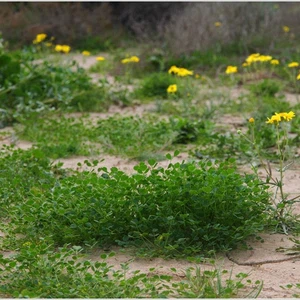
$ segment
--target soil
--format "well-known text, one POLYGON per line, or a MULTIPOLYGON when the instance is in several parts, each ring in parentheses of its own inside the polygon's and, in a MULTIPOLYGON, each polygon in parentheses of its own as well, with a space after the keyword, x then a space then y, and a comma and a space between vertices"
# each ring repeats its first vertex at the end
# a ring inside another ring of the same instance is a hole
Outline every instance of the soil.
MULTIPOLYGON (((281 252, 278 250, 291 248, 294 244, 291 240, 291 235, 265 233, 260 235, 262 240, 249 240, 247 244, 251 250, 237 250, 233 251, 228 255, 219 254, 216 258, 216 264, 223 269, 232 270, 233 274, 237 274, 241 272, 250 274, 249 278, 254 282, 257 280, 263 281, 264 285, 259 297, 262 298, 291 298, 294 293, 300 294, 300 290, 288 290, 280 287, 289 284, 300 284, 300 249, 293 255, 288 255, 288 251, 281 252)), ((113 249, 117 254, 113 257, 108 259, 109 264, 114 265, 117 269, 120 263, 130 262, 130 270, 141 270, 141 272, 148 273, 150 268, 155 267, 158 273, 163 274, 174 275, 170 268, 174 268, 178 269, 177 276, 184 278, 184 272, 188 267, 197 266, 203 269, 210 268, 209 264, 197 264, 182 260, 156 258, 152 259, 138 258, 123 250, 119 249, 113 249)), ((295 196, 300 194, 300 165, 294 164, 285 172, 284 188, 286 193, 295 196)), ((90 114, 91 119, 106 118, 117 113, 122 113, 122 115, 140 115, 154 108, 151 104, 122 109, 118 107, 111 107, 107 113, 94 113, 90 114)), ((129 160, 114 156, 102 155, 99 157, 92 157, 98 159, 106 159, 98 166, 106 166, 107 168, 116 167, 126 172, 133 173, 133 166, 137 164, 137 161, 129 160)), ((0 130, 0 146, 4 144, 13 144, 17 147, 24 149, 30 148, 32 144, 28 142, 16 139, 13 133, 13 128, 5 128, 0 130)), ((220 121, 220 123, 227 126, 231 126, 231 131, 244 124, 240 117, 225 115, 220 121)), ((55 162, 63 162, 65 168, 78 169, 77 163, 82 162, 86 159, 91 159, 91 157, 74 157, 66 159, 60 159, 55 162)), ((76 56, 81 66, 88 68, 97 60, 92 56, 83 58, 79 56, 76 56)), ((100 250, 95 249, 86 257, 93 260, 100 260, 100 250)), ((297 104, 298 100, 296 95, 288 94, 286 98, 292 104, 297 104)), ((189 159, 188 154, 182 153, 172 161, 180 161, 189 159)), ((296 216, 300 214, 300 203, 295 203, 293 212, 296 216)), ((264 168, 259 168, 259 174, 263 179, 266 175, 264 168)), ((232 97, 237 97, 241 91, 237 89, 231 92, 232 97)), ((244 166, 239 170, 242 172, 252 172, 249 167, 244 166)), ((169 161, 161 161, 159 165, 166 167, 169 161)), ((75 117, 81 114, 72 114, 75 117)))

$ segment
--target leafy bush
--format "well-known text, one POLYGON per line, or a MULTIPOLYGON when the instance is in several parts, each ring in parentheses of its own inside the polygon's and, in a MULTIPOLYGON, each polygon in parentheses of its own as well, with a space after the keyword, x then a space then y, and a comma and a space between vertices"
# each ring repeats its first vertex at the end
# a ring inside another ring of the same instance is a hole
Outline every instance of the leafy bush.
MULTIPOLYGON (((103 98, 101 89, 97 90, 84 70, 78 66, 75 62, 61 66, 54 65, 46 61, 38 64, 34 62, 31 53, 23 51, 20 55, 15 58, 10 54, 0 54, 0 70, 3 75, 0 79, 0 108, 3 113, 1 121, 4 126, 10 124, 17 119, 24 117, 33 112, 38 113, 46 111, 64 108, 69 108, 73 99, 77 105, 79 95, 92 90, 99 93, 99 102, 103 98)), ((93 106, 99 105, 93 100, 93 106)))
POLYGON ((179 80, 175 77, 166 73, 154 73, 144 78, 141 83, 139 88, 136 91, 136 95, 139 97, 149 98, 158 97, 165 99, 168 97, 167 88, 171 85, 180 83, 179 82, 179 80))
MULTIPOLYGON (((134 167, 136 174, 128 175, 114 167, 109 171, 105 168, 99 168, 100 175, 93 171, 78 173, 53 179, 57 175, 48 172, 49 179, 41 186, 38 180, 34 186, 33 180, 27 176, 24 180, 32 182, 33 186, 25 192, 21 190, 22 201, 14 202, 7 210, 16 231, 24 234, 27 239, 36 239, 40 236, 51 240, 59 246, 65 243, 80 244, 89 244, 96 243, 101 246, 120 245, 133 245, 141 247, 147 246, 156 253, 171 255, 182 253, 189 254, 206 250, 224 250, 234 248, 249 236, 262 229, 265 219, 265 212, 268 201, 268 194, 259 180, 253 175, 239 176, 231 162, 217 164, 214 166, 210 163, 198 162, 169 164, 166 169, 157 167, 155 161, 149 160, 150 168, 143 162, 134 167)), ((25 187, 25 181, 18 177, 18 184, 25 187)), ((7 174, 1 174, 1 181, 6 183, 7 174)), ((98 162, 86 163, 95 169, 98 162)), ((19 173, 28 166, 21 165, 19 173)))

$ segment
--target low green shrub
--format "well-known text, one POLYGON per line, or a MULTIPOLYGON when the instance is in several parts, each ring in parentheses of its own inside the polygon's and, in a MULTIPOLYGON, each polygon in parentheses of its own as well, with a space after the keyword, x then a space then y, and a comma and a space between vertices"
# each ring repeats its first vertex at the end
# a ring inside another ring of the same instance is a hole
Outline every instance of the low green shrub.
MULTIPOLYGON (((98 170, 100 174, 94 171, 80 173, 76 171, 73 175, 57 177, 54 173, 48 172, 49 180, 41 187, 39 181, 25 192, 20 190, 22 201, 16 201, 7 208, 15 232, 22 233, 28 240, 43 237, 52 240, 57 246, 67 243, 78 244, 97 244, 102 247, 115 245, 147 247, 156 254, 173 255, 181 253, 191 254, 203 251, 216 250, 227 250, 235 247, 249 236, 262 229, 266 218, 265 212, 269 197, 266 189, 254 175, 241 175, 236 172, 233 162, 217 163, 213 165, 209 162, 172 163, 166 168, 157 167, 155 160, 149 160, 150 167, 143 162, 134 167, 136 174, 128 175, 116 168, 109 170, 102 168, 98 170)), ((98 161, 86 163, 96 170, 98 161)), ((25 187, 25 182, 18 178, 18 184, 25 187)), ((28 166, 21 165, 19 173, 28 166)), ((3 173, 0 180, 7 182, 2 178, 8 175, 3 173)), ((33 182, 27 175, 26 181, 33 182)))

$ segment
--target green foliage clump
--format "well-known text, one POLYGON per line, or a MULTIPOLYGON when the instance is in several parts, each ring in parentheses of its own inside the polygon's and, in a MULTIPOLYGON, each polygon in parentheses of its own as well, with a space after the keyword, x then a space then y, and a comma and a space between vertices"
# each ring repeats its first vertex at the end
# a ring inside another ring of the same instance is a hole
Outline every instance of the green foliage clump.
MULTIPOLYGON (((2 126, 8 125, 20 118, 26 116, 31 113, 39 113, 45 111, 70 108, 72 100, 75 98, 75 103, 80 102, 77 97, 82 94, 94 90, 92 105, 90 102, 87 109, 91 109, 91 105, 94 107, 99 105, 95 99, 95 88, 85 71, 74 62, 70 64, 63 65, 55 65, 47 61, 39 63, 34 61, 32 53, 24 51, 19 53, 16 57, 9 53, 0 53, 0 73, 2 74, 0 78, 0 108, 2 113, 1 120, 2 126)), ((97 92, 99 95, 99 103, 103 98, 101 88, 97 92)))
MULTIPOLYGON (((66 243, 81 244, 97 244, 104 247, 114 245, 148 247, 157 254, 173 255, 180 253, 192 254, 201 251, 232 249, 249 236, 261 230, 265 221, 265 212, 268 201, 268 194, 257 177, 250 175, 238 175, 232 162, 214 164, 199 162, 169 164, 167 168, 157 168, 155 160, 149 160, 150 167, 143 162, 134 167, 136 174, 128 175, 114 167, 109 171, 105 168, 99 168, 100 175, 94 171, 70 174, 69 176, 58 176, 48 171, 49 180, 41 187, 39 181, 26 192, 22 192, 22 200, 8 206, 7 212, 13 221, 13 228, 30 239, 46 237, 59 246, 66 243)), ((95 170, 98 161, 91 163, 85 162, 95 170)), ((25 186, 25 182, 18 178, 19 185, 25 186)), ((25 180, 34 183, 28 176, 25 180)), ((1 181, 7 174, 2 174, 1 181)), ((25 169, 27 165, 19 167, 25 169)))
MULTIPOLYGON (((106 261, 116 253, 100 254, 97 262, 85 259, 80 246, 72 246, 66 245, 54 250, 52 246, 40 240, 37 244, 27 241, 20 248, 19 252, 13 257, 4 257, 1 253, 0 258, 1 273, 0 277, 1 283, 0 292, 15 298, 114 298, 158 298, 177 297, 200 298, 230 298, 239 294, 252 283, 249 279, 244 283, 249 274, 239 273, 233 279, 231 273, 229 279, 225 281, 223 277, 228 271, 215 268, 210 271, 190 268, 185 271, 185 280, 174 282, 173 274, 177 276, 176 268, 171 268, 172 275, 157 275, 157 268, 149 268, 145 274, 139 270, 131 271, 128 263, 120 264, 117 271, 106 261)), ((247 297, 257 297, 262 287, 262 282, 256 281, 247 297)))
POLYGON ((84 124, 84 118, 77 119, 70 117, 69 118, 63 117, 49 117, 44 116, 44 118, 35 117, 22 121, 22 125, 15 126, 15 127, 19 133, 19 137, 35 143, 36 146, 48 157, 53 158, 66 157, 74 155, 88 155, 92 153, 92 149, 96 147, 90 143, 95 139, 93 135, 92 125, 88 124, 84 124))
POLYGON ((177 133, 167 121, 158 121, 151 116, 142 118, 133 116, 127 117, 115 116, 107 119, 99 120, 95 134, 98 135, 97 141, 101 144, 106 152, 116 155, 124 155, 132 158, 142 156, 144 153, 161 151, 168 148, 173 142, 177 133))
POLYGON ((140 86, 135 92, 138 97, 147 98, 159 97, 163 99, 165 99, 168 97, 167 88, 171 85, 180 83, 179 82, 179 80, 175 77, 167 73, 162 73, 158 72, 160 73, 154 73, 145 77, 140 84, 140 86))
POLYGON ((277 92, 278 93, 281 89, 281 88, 278 82, 273 80, 268 79, 264 79, 262 82, 253 84, 250 87, 250 91, 256 96, 266 97, 270 97, 274 98, 277 92))

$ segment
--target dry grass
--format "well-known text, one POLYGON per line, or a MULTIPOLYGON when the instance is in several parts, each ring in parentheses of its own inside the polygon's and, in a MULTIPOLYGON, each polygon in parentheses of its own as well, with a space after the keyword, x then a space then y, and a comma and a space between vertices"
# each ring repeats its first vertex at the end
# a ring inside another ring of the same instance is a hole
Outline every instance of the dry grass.
POLYGON ((30 43, 34 38, 36 34, 43 32, 55 37, 57 43, 71 43, 74 41, 79 40, 88 36, 100 36, 103 38, 108 37, 113 27, 111 15, 111 8, 108 3, 102 3, 90 9, 84 6, 79 2, 50 2, 34 2, 30 3, 0 3, 0 29, 5 40, 17 42, 19 44, 30 43))

